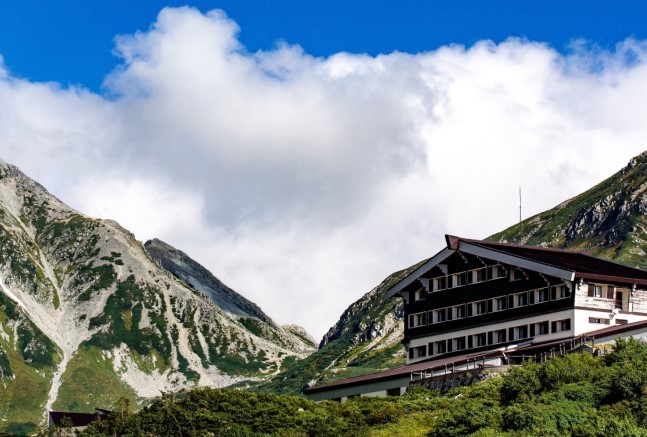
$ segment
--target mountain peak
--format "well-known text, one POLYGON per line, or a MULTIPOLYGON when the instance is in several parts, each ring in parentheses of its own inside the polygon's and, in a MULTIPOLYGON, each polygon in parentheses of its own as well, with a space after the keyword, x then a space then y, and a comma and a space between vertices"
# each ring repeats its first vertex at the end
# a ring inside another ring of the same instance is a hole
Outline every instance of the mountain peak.
POLYGON ((165 269, 184 282, 190 287, 201 292, 210 298, 213 302, 226 311, 238 317, 256 317, 266 323, 276 326, 273 320, 262 311, 260 307, 224 284, 207 269, 195 261, 182 251, 170 245, 159 239, 155 238, 146 242, 144 246, 149 255, 165 269))

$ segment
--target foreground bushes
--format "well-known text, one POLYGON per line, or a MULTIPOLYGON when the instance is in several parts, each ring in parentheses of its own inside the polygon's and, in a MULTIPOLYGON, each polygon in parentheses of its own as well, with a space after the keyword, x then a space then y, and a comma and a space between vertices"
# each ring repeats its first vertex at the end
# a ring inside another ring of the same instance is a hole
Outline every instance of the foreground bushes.
POLYGON ((169 396, 162 397, 136 414, 120 413, 107 420, 93 424, 83 434, 90 436, 116 435, 237 436, 261 435, 302 436, 422 435, 445 436, 473 435, 480 436, 566 436, 647 436, 647 346, 635 340, 619 340, 612 353, 598 359, 584 354, 572 354, 540 364, 530 362, 512 369, 505 377, 492 379, 474 386, 461 388, 442 396, 418 387, 401 398, 354 398, 345 403, 326 402, 314 403, 298 397, 224 390, 195 389, 178 402, 169 396))

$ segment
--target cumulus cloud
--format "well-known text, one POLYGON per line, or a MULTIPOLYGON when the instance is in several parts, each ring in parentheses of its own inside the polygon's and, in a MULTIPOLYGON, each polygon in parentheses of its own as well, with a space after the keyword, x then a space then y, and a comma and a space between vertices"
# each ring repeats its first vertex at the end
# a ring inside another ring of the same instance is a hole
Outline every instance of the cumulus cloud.
POLYGON ((644 149, 647 127, 641 120, 647 106, 647 42, 626 40, 609 52, 576 41, 565 56, 538 42, 512 39, 497 45, 484 40, 471 47, 449 46, 419 54, 395 53, 375 57, 345 53, 319 59, 284 41, 271 50, 249 54, 236 37, 240 28, 220 10, 204 14, 190 8, 164 9, 149 30, 115 38, 119 66, 106 78, 104 94, 15 78, 0 61, 0 157, 17 164, 70 205, 92 215, 115 219, 143 240, 158 236, 195 257, 225 282, 255 302, 280 323, 298 323, 320 337, 346 307, 390 273, 435 253, 442 247, 444 232, 481 239, 516 222, 518 215, 518 187, 522 185, 525 217, 549 208, 607 177, 644 149))

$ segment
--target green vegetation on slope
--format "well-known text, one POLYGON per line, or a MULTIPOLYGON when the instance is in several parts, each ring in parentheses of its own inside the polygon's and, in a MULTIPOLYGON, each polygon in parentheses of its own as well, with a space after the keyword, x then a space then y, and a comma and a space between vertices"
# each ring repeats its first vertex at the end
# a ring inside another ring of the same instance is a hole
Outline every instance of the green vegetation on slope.
POLYGON ((77 350, 68 364, 62 379, 57 398, 53 410, 79 412, 94 412, 94 408, 112 408, 114 400, 121 397, 130 400, 132 405, 136 405, 137 397, 134 391, 122 382, 120 376, 115 372, 112 360, 102 351, 95 347, 83 346, 77 350))
POLYGON ((328 436, 332 435, 365 436, 467 436, 630 436, 647 435, 647 398, 643 395, 647 387, 647 346, 635 340, 618 340, 613 352, 598 359, 586 354, 572 354, 540 364, 528 362, 512 369, 507 375, 467 387, 461 387, 443 395, 420 388, 413 389, 406 396, 386 398, 354 398, 342 404, 329 401, 313 402, 297 397, 238 391, 199 389, 189 392, 182 400, 176 401, 170 396, 164 396, 136 414, 121 413, 88 428, 84 435, 94 436, 115 435, 201 435, 258 436, 265 435, 288 436, 328 436))
POLYGON ((60 354, 55 345, 29 320, 21 309, 5 295, 0 292, 0 334, 0 369, 0 432, 9 432, 17 434, 26 434, 34 432, 41 420, 55 366, 60 360, 60 354))
POLYGON ((139 327, 142 315, 142 306, 141 302, 145 302, 147 307, 151 307, 156 304, 154 292, 142 287, 136 283, 134 276, 130 276, 124 281, 118 282, 116 291, 108 298, 102 315, 90 319, 90 328, 103 327, 105 328, 83 344, 106 350, 118 347, 123 343, 141 356, 151 356, 154 351, 157 357, 162 359, 159 363, 159 370, 163 371, 168 367, 171 350, 170 342, 166 334, 165 303, 161 299, 159 311, 149 311, 150 326, 143 328, 139 327))

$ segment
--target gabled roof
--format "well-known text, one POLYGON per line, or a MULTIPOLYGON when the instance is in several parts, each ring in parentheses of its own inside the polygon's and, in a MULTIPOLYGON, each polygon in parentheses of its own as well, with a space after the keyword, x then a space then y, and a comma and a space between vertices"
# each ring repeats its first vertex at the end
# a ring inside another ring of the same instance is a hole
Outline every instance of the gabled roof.
POLYGON ((456 236, 446 235, 446 247, 428 261, 389 290, 388 296, 392 297, 457 251, 468 253, 485 258, 546 274, 552 276, 572 281, 578 278, 626 284, 647 285, 647 272, 639 269, 594 257, 584 252, 560 249, 512 244, 462 238, 456 236))

